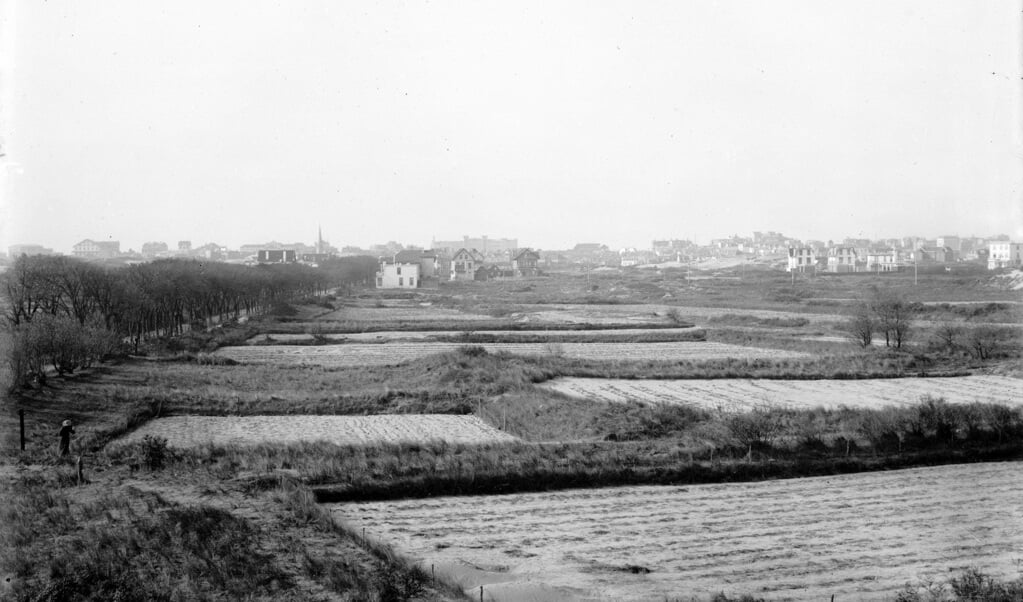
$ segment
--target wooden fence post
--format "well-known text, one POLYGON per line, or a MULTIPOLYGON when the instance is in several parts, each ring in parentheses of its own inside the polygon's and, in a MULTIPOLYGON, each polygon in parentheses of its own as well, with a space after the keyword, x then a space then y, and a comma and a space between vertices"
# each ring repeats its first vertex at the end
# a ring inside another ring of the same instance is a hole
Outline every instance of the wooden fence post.
POLYGON ((25 435, 24 409, 19 409, 18 412, 19 416, 20 430, 20 447, 21 451, 25 451, 25 444, 26 440, 25 435))
POLYGON ((83 460, 80 454, 77 459, 77 483, 79 486, 83 484, 84 480, 83 475, 83 460))

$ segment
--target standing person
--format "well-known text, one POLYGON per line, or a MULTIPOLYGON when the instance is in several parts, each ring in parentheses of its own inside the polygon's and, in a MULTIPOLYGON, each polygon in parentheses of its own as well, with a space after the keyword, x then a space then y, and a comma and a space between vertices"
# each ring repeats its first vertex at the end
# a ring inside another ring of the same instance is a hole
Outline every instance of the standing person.
POLYGON ((59 450, 60 456, 68 456, 70 452, 70 437, 75 433, 71 420, 64 420, 61 428, 59 432, 60 442, 60 446, 59 450))

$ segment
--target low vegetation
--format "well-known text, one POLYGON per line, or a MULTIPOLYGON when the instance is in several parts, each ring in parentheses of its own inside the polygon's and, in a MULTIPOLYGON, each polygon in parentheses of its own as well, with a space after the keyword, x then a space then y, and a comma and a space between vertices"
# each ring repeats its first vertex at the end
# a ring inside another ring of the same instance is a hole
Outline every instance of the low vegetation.
MULTIPOLYGON (((933 397, 912 408, 787 410, 763 408, 744 415, 681 406, 580 401, 533 386, 560 376, 619 378, 851 378, 962 374, 977 370, 1018 374, 1021 329, 1003 324, 1018 313, 1007 295, 974 307, 921 305, 921 301, 975 300, 976 277, 922 276, 919 290, 898 274, 887 284, 904 298, 912 328, 885 325, 889 347, 859 346, 841 338, 861 291, 884 280, 871 275, 798 281, 765 273, 729 273, 721 279, 687 281, 682 272, 633 275, 626 273, 477 284, 457 283, 435 290, 327 298, 323 276, 253 292, 260 301, 250 308, 238 299, 202 306, 201 279, 233 291, 229 269, 201 276, 190 265, 158 262, 148 268, 105 275, 68 263, 66 274, 47 264, 15 266, 3 279, 15 337, 0 337, 4 345, 3 388, 13 390, 2 417, 11 483, 0 495, 0 559, 15 599, 299 599, 336 596, 348 600, 465 599, 463 594, 377 542, 334 521, 318 502, 446 495, 472 495, 628 484, 720 482, 841 473, 946 463, 1023 458, 1023 418, 1019 410, 991 404, 947 404, 933 397), (307 443, 174 449, 158 436, 125 447, 106 444, 154 417, 178 414, 390 414, 395 413, 474 414, 521 439, 518 443, 476 446, 433 444, 348 447, 307 443), (462 348, 396 365, 343 367, 237 365, 212 351, 262 335, 302 333, 324 344, 332 334, 402 329, 465 332, 450 339, 462 348), (643 360, 570 358, 560 351, 576 330, 597 330, 597 341, 644 343, 674 337, 809 354, 802 358, 643 360), (537 324, 521 320, 520 309, 536 303, 585 304, 594 310, 647 302, 643 335, 615 332, 635 325, 604 319, 546 325, 551 334, 536 339, 537 324), (104 316, 102 300, 71 287, 46 300, 38 288, 94 280, 114 287, 122 276, 138 287, 123 290, 126 300, 163 299, 177 303, 104 316), (55 459, 56 425, 70 418, 78 431, 72 452, 86 459, 86 483, 79 486, 73 464, 55 459), (735 308, 707 324, 679 335, 686 305, 735 308), (543 343, 548 352, 530 357, 488 352, 479 345, 501 342, 543 343), (408 317, 370 321, 345 318, 355 306, 383 312, 399 304, 418 307, 408 317), (419 304, 480 313, 480 319, 419 319, 431 312, 419 304), (27 450, 16 449, 16 409, 27 411, 27 450), (809 316, 752 317, 745 308, 783 310, 809 316), (126 338, 144 360, 114 350, 126 338), (145 269, 185 278, 144 280, 145 269), (90 327, 117 334, 117 341, 85 334, 90 327), (37 354, 28 364, 18 364, 27 348, 37 354), (65 335, 83 347, 55 345, 65 335)), ((969 599, 981 592, 993 599, 1014 599, 1019 582, 995 580, 973 570, 941 584, 898 592, 901 600, 969 599)), ((871 310, 871 343, 881 318, 871 310)))

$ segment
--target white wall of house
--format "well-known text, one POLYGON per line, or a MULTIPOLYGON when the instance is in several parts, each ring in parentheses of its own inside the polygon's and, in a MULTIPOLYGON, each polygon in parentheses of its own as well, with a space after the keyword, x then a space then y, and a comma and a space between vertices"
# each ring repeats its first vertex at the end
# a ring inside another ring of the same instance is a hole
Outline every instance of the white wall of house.
POLYGON ((794 248, 789 248, 788 266, 786 271, 804 271, 812 269, 816 262, 816 257, 813 249, 809 247, 794 248))
POLYGON ((880 272, 897 271, 899 267, 899 257, 897 253, 893 252, 881 252, 877 253, 868 253, 866 265, 867 271, 880 272))
POLYGON ((416 288, 420 286, 420 265, 412 263, 401 263, 399 264, 381 264, 381 267, 376 276, 376 288, 416 288))
POLYGON ((1023 243, 1001 242, 991 242, 989 246, 988 269, 994 269, 1008 267, 1023 267, 1023 243))

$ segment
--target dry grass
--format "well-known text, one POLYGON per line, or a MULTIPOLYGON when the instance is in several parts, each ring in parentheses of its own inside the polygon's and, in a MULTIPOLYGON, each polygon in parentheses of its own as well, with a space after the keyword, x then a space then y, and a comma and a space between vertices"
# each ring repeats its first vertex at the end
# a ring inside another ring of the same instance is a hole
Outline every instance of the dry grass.
POLYGON ((944 580, 949 573, 979 564, 999 578, 1018 577, 1015 558, 1023 541, 1023 531, 1009 518, 1023 511, 1023 486, 1016 463, 997 463, 742 484, 619 488, 499 496, 488 500, 484 521, 474 498, 421 499, 335 506, 355 528, 362 527, 413 557, 468 575, 462 583, 469 589, 499 574, 516 582, 544 582, 585 596, 612 599, 671 599, 684 594, 710 596, 723 590, 730 596, 753 592, 771 599, 824 600, 835 594, 836 599, 884 599, 908 582, 926 578, 944 580), (472 564, 483 572, 463 571, 472 564))

